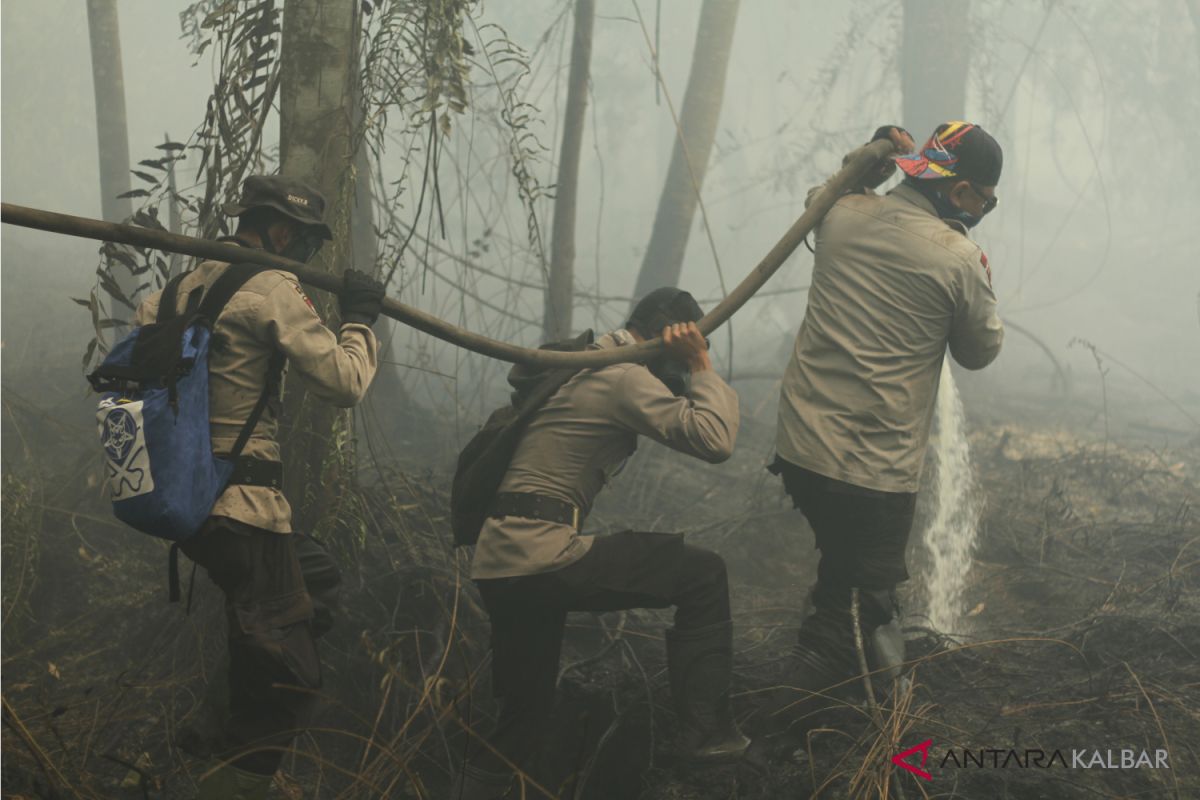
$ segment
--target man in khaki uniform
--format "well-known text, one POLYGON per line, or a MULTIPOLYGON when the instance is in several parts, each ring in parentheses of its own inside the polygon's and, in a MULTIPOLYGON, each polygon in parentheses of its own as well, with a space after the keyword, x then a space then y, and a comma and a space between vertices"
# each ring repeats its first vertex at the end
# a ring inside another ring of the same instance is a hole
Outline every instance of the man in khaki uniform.
MULTIPOLYGON (((226 456, 262 398, 268 402, 236 463, 232 479, 200 532, 182 544, 183 553, 203 568, 225 595, 229 638, 229 718, 219 753, 222 763, 200 781, 201 800, 264 798, 287 745, 304 725, 321 679, 314 626, 327 627, 330 620, 315 614, 310 592, 331 593, 340 581, 336 566, 314 541, 292 531, 290 506, 283 494, 278 430, 279 384, 285 362, 304 379, 313 395, 342 408, 361 401, 376 371, 378 343, 370 328, 380 313, 384 287, 363 273, 347 270, 339 297, 341 326, 336 334, 324 325, 292 273, 266 268, 256 271, 231 298, 215 321, 209 364, 211 433, 215 454, 226 456)), ((307 262, 331 232, 322 220, 326 200, 309 184, 276 176, 252 176, 245 181, 241 203, 226 205, 225 214, 240 218, 237 232, 228 241, 307 262)), ((231 265, 208 261, 182 276, 171 290, 180 312, 194 289, 208 290, 231 265)), ((158 291, 138 307, 137 324, 155 322, 164 293, 158 291)))
MULTIPOLYGON (((691 294, 672 288, 654 291, 638 304, 627 327, 599 338, 597 348, 620 347, 662 333, 670 358, 649 366, 627 363, 582 371, 569 380, 536 414, 521 439, 475 549, 471 570, 492 622, 493 688, 503 707, 487 747, 476 746, 451 796, 455 800, 487 800, 505 795, 515 769, 526 769, 552 711, 565 618, 568 612, 675 607, 675 627, 667 632, 669 675, 681 725, 683 756, 700 761, 738 758, 749 744, 732 722, 728 694, 732 655, 732 627, 725 564, 718 554, 686 543, 680 534, 626 532, 597 537, 579 532, 597 494, 636 448, 638 436, 645 436, 678 451, 716 464, 732 453, 739 422, 738 395, 711 369, 706 342, 693 322, 703 316, 691 294)), ((519 389, 524 368, 516 367, 509 378, 519 389)))
MULTIPOLYGON (((861 191, 842 196, 816 229, 814 269, 806 313, 782 385, 774 472, 782 475, 786 489, 811 524, 821 556, 811 612, 800 629, 794 687, 811 691, 833 685, 858 672, 849 613, 852 589, 859 589, 864 634, 891 632, 891 661, 904 651, 896 625, 895 585, 906 579, 905 554, 945 351, 967 369, 982 369, 998 355, 1003 335, 986 255, 966 235, 993 207, 1003 159, 998 143, 980 127, 962 121, 942 124, 918 154, 896 159, 906 176, 902 184, 883 197, 871 192, 896 169, 890 159, 875 171, 861 191)), ((875 138, 891 137, 900 152, 912 151, 912 139, 899 128, 880 128, 875 138)), ((875 668, 888 658, 876 651, 875 668)))

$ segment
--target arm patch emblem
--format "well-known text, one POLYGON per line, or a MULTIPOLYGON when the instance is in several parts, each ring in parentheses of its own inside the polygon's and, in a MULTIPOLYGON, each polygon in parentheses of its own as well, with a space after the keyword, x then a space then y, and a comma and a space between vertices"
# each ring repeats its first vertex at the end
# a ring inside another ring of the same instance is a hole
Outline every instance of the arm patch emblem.
POLYGON ((313 313, 319 317, 319 315, 313 303, 298 283, 291 283, 294 289, 313 313))
POLYGON ((980 256, 981 263, 985 271, 989 286, 992 286, 992 275, 986 254, 981 249, 980 256))

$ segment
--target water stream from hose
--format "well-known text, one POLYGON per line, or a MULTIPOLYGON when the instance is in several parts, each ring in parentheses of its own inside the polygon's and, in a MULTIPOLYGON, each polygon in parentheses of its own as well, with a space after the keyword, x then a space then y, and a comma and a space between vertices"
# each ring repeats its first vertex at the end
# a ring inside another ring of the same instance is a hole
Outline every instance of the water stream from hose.
POLYGON ((936 403, 936 431, 933 447, 935 470, 933 485, 933 514, 924 532, 924 542, 928 559, 925 588, 930 623, 934 629, 945 632, 958 632, 965 617, 964 592, 976 543, 981 506, 968 444, 963 406, 947 358, 943 363, 936 403))

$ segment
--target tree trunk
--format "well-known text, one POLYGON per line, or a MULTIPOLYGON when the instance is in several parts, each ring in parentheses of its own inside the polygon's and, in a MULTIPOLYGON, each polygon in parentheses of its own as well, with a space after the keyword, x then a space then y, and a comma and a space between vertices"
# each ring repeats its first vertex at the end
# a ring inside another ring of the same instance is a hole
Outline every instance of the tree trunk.
MULTIPOLYGON (((355 0, 286 0, 284 8, 280 97, 280 173, 313 182, 327 198, 326 220, 334 234, 313 263, 325 272, 340 273, 348 264, 352 246, 350 216, 354 193, 352 165, 352 85, 357 74, 356 43, 359 27, 358 4, 355 0)), ((285 394, 281 438, 285 468, 285 492, 293 508, 293 527, 311 533, 327 513, 340 485, 341 464, 333 449, 335 430, 346 424, 346 417, 305 390, 303 384, 289 379, 285 394)), ((336 330, 337 321, 336 299, 327 294, 313 298, 322 317, 336 330)))
POLYGON ((1192 40, 1198 57, 1197 66, 1200 67, 1200 0, 1185 0, 1185 4, 1190 15, 1192 26, 1192 40))
MULTIPOLYGON (((379 366, 365 401, 380 412, 374 416, 379 428, 371 432, 391 439, 412 422, 410 418, 396 411, 411 408, 400 370, 394 363, 396 359, 393 348, 396 323, 382 316, 373 327, 380 341, 379 366)), ((353 252, 352 267, 382 279, 385 270, 379 262, 378 239, 374 225, 374 199, 371 188, 372 155, 364 138, 359 144, 354 157, 354 205, 350 222, 353 252)), ((359 104, 355 109, 354 117, 356 126, 364 124, 362 110, 359 104)), ((356 90, 356 104, 359 97, 356 90)))
POLYGON ((716 134, 739 4, 739 0, 704 0, 699 21, 693 58, 672 156, 657 210, 651 236, 639 274, 634 293, 635 301, 653 289, 678 283, 690 231, 716 134))
MULTIPOLYGON (((173 159, 167 166, 168 188, 168 231, 179 234, 183 233, 179 199, 177 191, 176 163, 173 159)), ((181 256, 174 253, 170 255, 168 277, 174 277, 180 273, 183 261, 181 256)), ((169 134, 164 134, 164 142, 171 142, 169 134)))
POLYGON ((130 191, 130 169, 125 100, 117 4, 116 0, 87 0, 87 6, 96 111, 102 216, 107 221, 120 222, 132 215, 132 208, 130 198, 117 199, 119 195, 130 191))
POLYGON ((572 332, 576 207, 579 165, 585 121, 595 10, 595 0, 576 0, 574 33, 568 82, 565 116, 555 199, 550 269, 544 319, 544 341, 556 341, 568 338, 572 332))
POLYGON ((968 21, 970 0, 904 0, 901 52, 901 77, 903 102, 902 123, 910 132, 919 147, 940 123, 960 119, 964 116, 967 80, 972 53, 968 21))

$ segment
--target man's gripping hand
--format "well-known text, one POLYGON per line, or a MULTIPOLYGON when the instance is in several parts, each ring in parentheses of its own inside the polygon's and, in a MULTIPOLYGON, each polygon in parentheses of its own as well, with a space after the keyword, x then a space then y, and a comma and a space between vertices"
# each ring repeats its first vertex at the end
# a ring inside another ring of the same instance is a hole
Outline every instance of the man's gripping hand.
POLYGON ((338 295, 342 323, 353 323, 373 325, 380 315, 385 292, 383 284, 361 271, 349 269, 344 272, 343 286, 338 295))
POLYGON ((707 342, 695 322, 670 324, 662 330, 665 351, 685 363, 691 373, 711 369, 712 365, 709 357, 707 342))
POLYGON ((891 125, 885 125, 877 129, 870 141, 874 142, 883 139, 889 140, 893 143, 894 152, 877 166, 867 173, 863 180, 866 187, 873 189, 880 185, 894 174, 896 167, 894 160, 895 156, 911 153, 917 148, 911 135, 902 127, 891 125))

